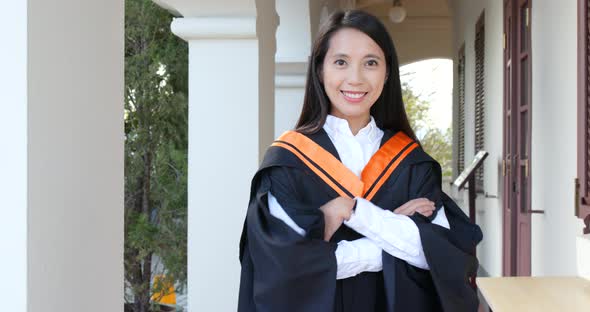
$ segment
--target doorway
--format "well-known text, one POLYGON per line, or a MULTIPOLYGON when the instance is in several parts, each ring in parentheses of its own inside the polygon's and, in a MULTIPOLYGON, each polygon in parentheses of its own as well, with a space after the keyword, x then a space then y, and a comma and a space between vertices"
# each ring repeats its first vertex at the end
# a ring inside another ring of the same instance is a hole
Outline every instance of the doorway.
POLYGON ((531 209, 531 174, 530 170, 531 160, 531 71, 531 0, 504 0, 504 66, 503 151, 502 172, 504 185, 503 192, 503 276, 531 276, 531 213, 539 212, 531 209))

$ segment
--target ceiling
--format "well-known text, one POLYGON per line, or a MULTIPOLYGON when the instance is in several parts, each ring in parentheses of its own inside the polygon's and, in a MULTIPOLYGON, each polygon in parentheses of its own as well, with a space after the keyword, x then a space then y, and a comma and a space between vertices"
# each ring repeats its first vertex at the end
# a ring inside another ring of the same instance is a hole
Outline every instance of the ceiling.
MULTIPOLYGON (((406 8, 408 18, 417 17, 450 17, 451 15, 449 8, 449 0, 402 0, 403 7, 406 8)), ((381 17, 386 17, 390 8, 391 8, 394 0, 356 0, 356 8, 362 9, 374 15, 381 17)))

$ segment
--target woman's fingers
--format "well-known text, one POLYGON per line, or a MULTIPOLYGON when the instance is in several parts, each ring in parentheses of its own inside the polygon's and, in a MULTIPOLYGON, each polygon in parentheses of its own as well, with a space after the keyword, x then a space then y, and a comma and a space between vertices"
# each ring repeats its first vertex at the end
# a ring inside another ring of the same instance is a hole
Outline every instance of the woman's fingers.
POLYGON ((351 210, 355 200, 351 199, 342 197, 338 197, 328 202, 322 206, 320 208, 324 215, 325 228, 324 233, 324 239, 328 242, 332 236, 342 224, 345 219, 350 218, 351 210))
POLYGON ((393 212, 400 214, 407 215, 412 215, 417 211, 422 212, 420 213, 425 212, 428 210, 434 210, 434 203, 427 199, 421 198, 420 199, 416 199, 409 201, 405 204, 401 206, 393 212))
POLYGON ((433 211, 434 211, 434 207, 430 206, 421 206, 423 207, 418 207, 415 211, 410 214, 411 215, 413 215, 415 213, 419 213, 425 216, 429 216, 432 215, 433 211))
POLYGON ((325 215, 325 220, 324 237, 325 241, 330 241, 330 240, 333 235, 343 223, 343 219, 337 215, 325 215))
POLYGON ((420 207, 415 211, 427 217, 431 216, 433 213, 435 209, 434 206, 426 206, 428 207, 422 206, 424 207, 420 207))
POLYGON ((406 215, 411 215, 416 211, 421 208, 423 211, 428 210, 434 210, 434 203, 426 198, 417 198, 419 199, 414 199, 407 202, 401 206, 394 210, 394 213, 406 215))
POLYGON ((352 212, 352 208, 355 202, 354 199, 347 198, 343 197, 337 197, 320 207, 320 209, 324 214, 326 218, 331 218, 341 221, 350 219, 352 212))
POLYGON ((415 204, 424 201, 424 198, 420 198, 418 199, 414 199, 407 202, 402 205, 393 211, 396 213, 401 214, 405 214, 411 211, 415 204))

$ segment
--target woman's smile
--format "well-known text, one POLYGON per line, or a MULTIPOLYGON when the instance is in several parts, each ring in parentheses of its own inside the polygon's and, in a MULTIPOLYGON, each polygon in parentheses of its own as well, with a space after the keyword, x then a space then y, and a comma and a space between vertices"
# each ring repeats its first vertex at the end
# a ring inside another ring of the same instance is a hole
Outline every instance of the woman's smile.
POLYGON ((365 96, 368 92, 349 91, 341 90, 341 94, 342 93, 344 98, 349 102, 354 103, 358 103, 364 100, 365 96))

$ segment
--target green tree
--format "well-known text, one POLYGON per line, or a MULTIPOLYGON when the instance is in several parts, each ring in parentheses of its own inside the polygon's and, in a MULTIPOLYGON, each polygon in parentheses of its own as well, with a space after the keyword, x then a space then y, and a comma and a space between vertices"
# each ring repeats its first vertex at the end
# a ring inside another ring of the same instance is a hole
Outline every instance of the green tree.
POLYGON ((402 86, 402 93, 406 111, 412 127, 416 133, 425 151, 436 160, 440 163, 443 173, 443 177, 452 177, 452 134, 450 126, 444 131, 438 128, 432 126, 432 122, 427 113, 430 108, 430 103, 419 98, 411 89, 406 82, 402 86))
POLYGON ((180 292, 186 284, 187 202, 187 174, 188 104, 187 100, 188 78, 188 48, 186 43, 172 34, 169 27, 173 17, 150 0, 125 0, 125 215, 125 239, 124 260, 126 292, 133 295, 125 301, 137 312, 157 311, 157 306, 150 301, 155 294, 164 295, 171 284, 180 292), (153 259, 160 259, 164 268, 164 278, 154 284, 153 259))

